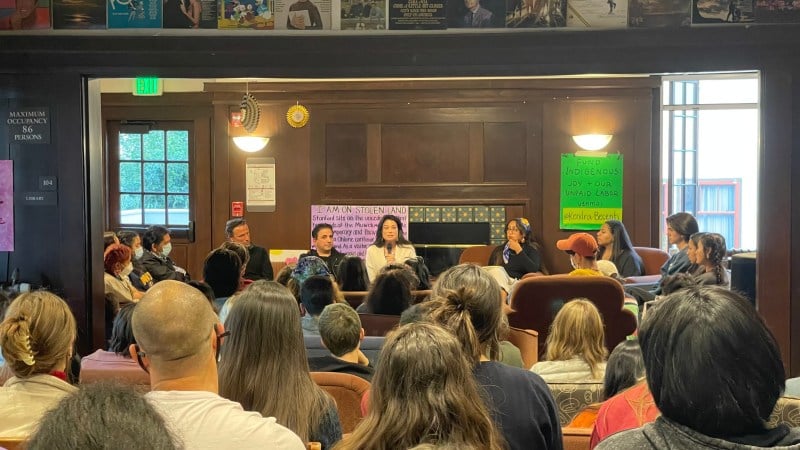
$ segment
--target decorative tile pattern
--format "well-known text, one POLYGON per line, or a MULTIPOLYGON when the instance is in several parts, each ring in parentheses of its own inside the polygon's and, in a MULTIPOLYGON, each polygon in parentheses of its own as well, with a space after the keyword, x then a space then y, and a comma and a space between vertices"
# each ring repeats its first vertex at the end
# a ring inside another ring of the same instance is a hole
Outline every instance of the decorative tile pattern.
POLYGON ((425 222, 441 222, 441 207, 425 207, 425 222))
POLYGON ((425 208, 418 206, 409 206, 409 222, 425 222, 425 208))
POLYGON ((442 211, 441 218, 442 222, 457 222, 457 212, 456 207, 442 207, 441 210, 442 211))
POLYGON ((505 207, 501 206, 490 206, 490 212, 491 222, 501 222, 505 223, 506 219, 505 207))
POLYGON ((474 222, 473 208, 466 206, 458 206, 457 209, 457 222, 474 222))
POLYGON ((491 237, 493 244, 495 240, 505 241, 505 223, 491 223, 491 237))
POLYGON ((474 214, 474 222, 489 222, 489 207, 485 206, 476 206, 473 208, 474 214))

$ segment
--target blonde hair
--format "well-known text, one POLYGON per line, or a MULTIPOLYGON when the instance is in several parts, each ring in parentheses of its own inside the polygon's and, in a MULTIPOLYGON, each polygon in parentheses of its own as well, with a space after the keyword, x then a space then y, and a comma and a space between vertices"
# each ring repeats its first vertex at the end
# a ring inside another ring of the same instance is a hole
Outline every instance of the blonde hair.
POLYGON ((551 361, 564 361, 579 355, 589 366, 594 378, 600 378, 599 365, 605 361, 608 353, 604 343, 603 321, 597 308, 592 302, 585 298, 579 298, 568 301, 558 312, 551 326, 550 332, 546 340, 546 360, 551 361))
POLYGON ((0 325, 0 346, 7 365, 16 377, 25 378, 38 374, 51 372, 61 365, 65 366, 72 354, 72 348, 76 335, 76 321, 66 302, 56 295, 46 291, 36 291, 20 295, 13 301, 6 312, 5 318, 0 325))
POLYGON ((498 450, 507 446, 499 433, 481 396, 479 387, 472 373, 472 364, 467 358, 458 339, 441 327, 430 323, 413 323, 401 327, 386 338, 372 384, 369 412, 349 437, 336 446, 336 450, 357 449, 383 450, 406 449, 423 444, 432 445, 424 448, 498 450))

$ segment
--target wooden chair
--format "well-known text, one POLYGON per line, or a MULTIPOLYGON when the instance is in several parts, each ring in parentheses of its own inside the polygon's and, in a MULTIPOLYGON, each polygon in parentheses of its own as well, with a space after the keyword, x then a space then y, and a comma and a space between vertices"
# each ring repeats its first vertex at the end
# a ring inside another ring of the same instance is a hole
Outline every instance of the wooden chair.
POLYGON ((384 336, 399 324, 400 316, 375 314, 359 313, 359 317, 366 336, 384 336))
POLYGON ((343 433, 351 433, 363 417, 361 411, 361 401, 364 394, 370 387, 370 383, 359 377, 350 374, 331 372, 311 372, 310 374, 315 383, 331 395, 336 402, 343 433))
POLYGON ((0 437, 0 448, 4 448, 8 450, 24 450, 25 446, 26 440, 25 438, 10 438, 0 437))
POLYGON ((139 392, 146 392, 150 391, 150 378, 148 373, 143 370, 133 360, 120 358, 119 362, 115 363, 108 362, 102 363, 97 363, 89 357, 93 356, 90 355, 81 361, 80 384, 90 384, 99 382, 112 381, 132 386, 139 392))
POLYGON ((538 346, 538 332, 533 330, 510 327, 509 334, 507 340, 510 342, 520 350, 524 366, 529 369, 532 366, 538 361, 538 355, 539 351, 538 346))
POLYGON ((563 449, 566 450, 589 450, 592 430, 592 428, 584 428, 562 427, 563 449))
POLYGON ((552 275, 527 278, 518 281, 515 285, 510 307, 515 312, 509 313, 509 324, 513 327, 538 331, 539 355, 543 353, 545 342, 555 315, 566 302, 576 298, 586 298, 593 302, 598 309, 603 319, 606 346, 610 352, 620 342, 635 331, 637 326, 637 319, 631 311, 623 309, 624 293, 621 284, 613 279, 601 276, 585 276, 552 275))
POLYGON ((459 264, 470 263, 474 263, 484 267, 489 264, 489 259, 496 246, 494 245, 476 245, 478 246, 466 247, 459 257, 459 264))

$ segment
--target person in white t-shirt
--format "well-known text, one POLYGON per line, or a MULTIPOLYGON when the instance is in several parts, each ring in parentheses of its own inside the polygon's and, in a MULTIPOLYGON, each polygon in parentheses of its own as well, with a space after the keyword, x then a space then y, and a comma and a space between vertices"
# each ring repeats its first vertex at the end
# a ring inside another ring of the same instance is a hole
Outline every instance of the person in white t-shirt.
POLYGON ((131 354, 150 375, 151 391, 145 396, 164 417, 170 427, 181 439, 187 449, 247 449, 264 448, 304 450, 305 446, 298 436, 276 422, 272 417, 264 418, 259 413, 244 411, 240 404, 218 396, 217 355, 221 341, 225 334, 207 299, 197 290, 179 281, 165 280, 151 288, 138 304, 132 319, 133 332, 137 343, 130 347, 131 354))

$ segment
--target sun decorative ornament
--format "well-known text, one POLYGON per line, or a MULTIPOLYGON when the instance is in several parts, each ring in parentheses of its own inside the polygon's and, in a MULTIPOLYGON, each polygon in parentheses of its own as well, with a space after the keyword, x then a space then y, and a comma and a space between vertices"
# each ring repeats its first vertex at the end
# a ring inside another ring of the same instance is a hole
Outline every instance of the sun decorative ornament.
POLYGON ((253 95, 248 92, 244 95, 240 104, 241 120, 242 125, 248 133, 252 133, 257 129, 260 118, 260 108, 256 99, 253 95))
POLYGON ((295 128, 300 128, 306 125, 309 119, 309 113, 307 109, 299 103, 289 108, 286 114, 287 121, 289 125, 295 128))

